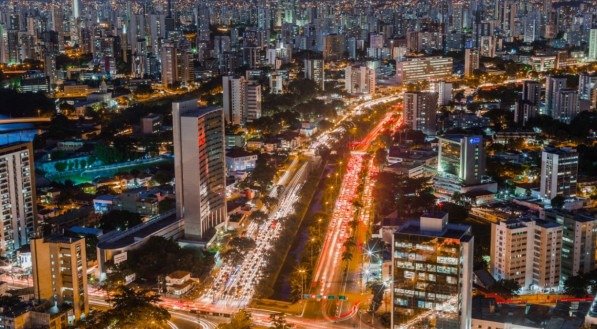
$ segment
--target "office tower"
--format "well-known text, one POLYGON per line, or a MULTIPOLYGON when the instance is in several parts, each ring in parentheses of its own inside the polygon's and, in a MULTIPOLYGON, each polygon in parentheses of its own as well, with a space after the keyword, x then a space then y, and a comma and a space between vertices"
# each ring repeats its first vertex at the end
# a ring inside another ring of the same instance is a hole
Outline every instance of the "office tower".
POLYGON ((490 271, 496 279, 509 279, 516 280, 524 290, 536 290, 554 288, 558 286, 560 281, 561 245, 563 231, 562 226, 555 222, 523 217, 493 223, 491 228, 490 271))
POLYGON ((176 102, 172 104, 176 202, 177 217, 184 219, 184 226, 185 238, 191 240, 203 240, 210 237, 208 235, 218 224, 227 223, 226 197, 225 190, 226 184, 224 138, 224 117, 222 109, 214 107, 202 108, 197 108, 197 99, 181 102, 176 102))
POLYGON ((305 79, 313 80, 321 90, 325 90, 325 78, 324 59, 305 59, 304 61, 305 79))
POLYGON ((579 112, 593 110, 597 109, 597 73, 580 73, 579 76, 579 85, 578 89, 579 99, 579 112))
POLYGON ((438 105, 440 106, 444 106, 449 104, 452 100, 452 91, 453 87, 452 83, 447 82, 443 81, 438 81, 440 82, 431 83, 429 88, 431 92, 439 93, 438 94, 438 105))
POLYGON ((579 112, 578 99, 578 91, 575 89, 564 88, 566 89, 560 89, 555 99, 554 106, 551 114, 552 118, 566 123, 570 123, 579 112))
POLYGON ((589 35, 589 43, 588 60, 592 61, 596 61, 597 59, 597 28, 591 28, 589 35))
POLYGON ((560 224, 563 228, 563 232, 561 262, 561 275, 560 282, 563 283, 570 277, 587 273, 595 269, 596 265, 597 247, 597 218, 593 214, 578 212, 575 213, 563 210, 555 210, 553 209, 545 212, 546 219, 560 224))
POLYGON ((250 122, 257 119, 261 117, 261 108, 262 102, 261 85, 254 81, 246 81, 244 88, 245 88, 245 96, 246 98, 244 104, 245 108, 243 112, 244 116, 243 120, 246 122, 250 122))
POLYGON ((450 77, 452 73, 453 62, 452 58, 436 56, 437 57, 428 57, 408 59, 408 60, 396 63, 396 82, 399 84, 406 84, 424 81, 444 79, 450 77))
POLYGON ((436 117, 438 98, 438 94, 433 92, 406 92, 404 95, 404 122, 406 126, 413 130, 418 130, 430 135, 436 134, 436 117))
POLYGON ((500 15, 501 27, 507 37, 508 41, 512 41, 513 38, 517 36, 516 27, 517 13, 518 3, 514 1, 505 0, 507 1, 502 2, 500 8, 500 15))
POLYGON ((479 68, 479 51, 476 49, 465 49, 465 55, 464 74, 465 76, 469 76, 473 74, 474 70, 480 69, 479 68))
POLYGON ((519 98, 516 102, 515 107, 515 112, 514 121, 518 124, 523 126, 527 123, 529 119, 536 117, 539 113, 539 106, 541 94, 541 84, 537 81, 529 80, 523 81, 523 87, 522 92, 519 98))
POLYGON ((11 257, 20 248, 28 244, 30 236, 33 234, 37 222, 35 187, 35 175, 33 159, 33 151, 31 143, 18 143, 7 145, 0 147, 0 195, 2 195, 1 205, 3 210, 0 214, 0 254, 5 257, 11 257))
POLYGON ((34 294, 36 299, 54 302, 59 306, 65 304, 72 306, 75 319, 79 320, 89 314, 89 303, 87 291, 87 263, 85 239, 60 236, 47 238, 37 237, 31 239, 31 251, 34 294))
POLYGON ((161 76, 162 84, 167 87, 172 85, 178 82, 178 59, 176 46, 172 43, 166 43, 162 45, 161 54, 161 76))
POLYGON ((234 76, 223 76, 223 109, 226 123, 230 123, 238 125, 243 124, 245 99, 245 78, 241 76, 240 77, 234 76))
POLYGON ((567 82, 566 77, 560 76, 549 76, 546 80, 545 103, 546 110, 546 114, 551 116, 555 108, 556 104, 559 104, 557 99, 560 94, 560 90, 566 88, 567 82))
POLYGON ((365 94, 372 95, 375 93, 376 85, 376 77, 375 70, 371 69, 366 66, 362 65, 354 65, 352 66, 347 66, 345 69, 345 87, 346 91, 350 94, 365 94))
MULTIPOLYGON (((392 250, 392 265, 393 269, 392 290, 392 320, 391 329, 402 323, 398 319, 400 315, 413 316, 413 312, 429 310, 443 310, 435 319, 437 328, 453 328, 466 329, 471 327, 472 279, 474 239, 472 235, 470 226, 459 224, 449 224, 447 213, 428 213, 421 216, 419 220, 408 221, 393 233, 392 250)), ((434 317, 433 312, 428 318, 434 317)))
POLYGON ((542 151, 541 165, 540 196, 546 200, 550 200, 559 195, 566 197, 576 196, 578 171, 578 154, 575 149, 565 148, 547 148, 542 151))
POLYGON ((466 185, 479 184, 485 172, 485 152, 482 136, 452 135, 445 135, 438 137, 438 143, 439 147, 438 154, 438 172, 444 174, 455 176, 466 185))

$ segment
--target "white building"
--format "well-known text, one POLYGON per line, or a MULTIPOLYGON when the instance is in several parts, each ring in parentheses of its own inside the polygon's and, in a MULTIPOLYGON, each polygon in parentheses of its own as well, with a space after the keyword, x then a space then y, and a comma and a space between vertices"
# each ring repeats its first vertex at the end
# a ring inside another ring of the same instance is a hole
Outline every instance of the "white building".
POLYGON ((589 47, 588 58, 586 58, 590 61, 597 61, 597 28, 593 28, 590 30, 589 37, 589 47))
POLYGON ((529 218, 518 218, 491 224, 490 271, 496 279, 509 279, 516 280, 524 290, 548 289, 557 287, 560 281, 561 253, 561 247, 563 230, 561 225, 555 222, 529 218))
POLYGON ((244 77, 224 76, 223 78, 223 110, 226 123, 229 123, 239 125, 243 124, 245 97, 245 83, 246 79, 244 77))
POLYGON ((29 238, 34 232, 36 224, 36 211, 35 176, 32 145, 31 143, 19 143, 4 146, 0 148, 0 195, 2 195, 2 212, 0 212, 0 254, 3 256, 12 256, 15 251, 29 243, 29 238))
POLYGON ((246 97, 244 105, 245 108, 243 112, 244 114, 244 122, 250 122, 257 119, 261 118, 262 108, 262 97, 261 86, 259 83, 252 81, 247 81, 245 84, 245 97, 246 97))
POLYGON ((325 68, 323 59, 304 59, 304 67, 305 79, 313 80, 321 90, 325 89, 325 68))
POLYGON ((396 64, 396 82, 399 84, 404 84, 415 83, 420 81, 439 80, 448 78, 452 75, 453 63, 453 59, 448 57, 434 56, 436 57, 427 57, 407 59, 406 61, 398 62, 396 64))
POLYGON ((556 149, 554 148, 549 148, 542 151, 541 167, 540 196, 546 200, 550 200, 559 195, 565 197, 576 196, 578 172, 578 154, 575 149, 565 148, 556 149))
POLYGON ((352 66, 345 67, 345 88, 348 93, 353 94, 361 94, 374 95, 376 88, 376 77, 375 70, 371 69, 366 66, 362 65, 356 65, 352 66))
POLYGON ((198 108, 196 99, 182 102, 176 102, 172 105, 175 177, 176 207, 177 217, 184 219, 184 230, 186 239, 204 239, 207 231, 222 223, 227 222, 226 197, 225 193, 226 179, 224 141, 224 116, 220 107, 198 108))
POLYGON ((258 155, 241 149, 236 148, 229 150, 226 154, 226 165, 228 172, 243 171, 249 171, 254 169, 257 161, 258 155))
POLYGON ((438 105, 443 106, 448 105, 452 100, 452 91, 453 87, 452 83, 443 81, 438 81, 440 82, 435 82, 430 84, 429 90, 432 92, 438 93, 438 105))

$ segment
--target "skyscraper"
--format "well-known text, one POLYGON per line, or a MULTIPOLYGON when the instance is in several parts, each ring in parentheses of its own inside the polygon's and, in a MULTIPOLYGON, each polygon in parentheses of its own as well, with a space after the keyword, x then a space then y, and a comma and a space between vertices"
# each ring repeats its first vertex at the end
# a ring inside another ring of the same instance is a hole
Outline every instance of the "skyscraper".
MULTIPOLYGON (((410 221, 401 226, 393 235, 392 248, 392 329, 400 323, 397 319, 402 314, 407 316, 420 311, 431 310, 442 310, 441 315, 435 318, 437 328, 454 328, 465 329, 470 328, 471 322, 474 236, 473 238, 470 226, 459 224, 449 224, 447 213, 428 213, 421 216, 419 220, 410 221)), ((429 320, 434 317, 434 313, 430 313, 429 320)))
POLYGON ((515 107, 515 113, 514 120, 517 124, 521 125, 525 125, 529 119, 536 117, 539 113, 539 105, 541 93, 541 85, 538 81, 528 80, 523 82, 523 87, 522 92, 519 98, 516 102, 515 107))
POLYGON ((321 90, 325 90, 325 80, 324 59, 304 59, 304 67, 305 79, 313 80, 321 90))
POLYGON ((225 164, 224 117, 222 109, 214 107, 202 108, 197 108, 197 99, 187 101, 172 104, 176 200, 176 211, 178 217, 184 219, 184 226, 185 238, 191 240, 200 240, 208 238, 207 234, 218 225, 227 222, 226 195, 225 190, 226 185, 225 164))
POLYGON ((245 78, 241 76, 223 76, 223 110, 226 123, 230 123, 239 125, 244 123, 245 89, 245 78))
POLYGON ((578 154, 575 149, 565 148, 547 148, 542 152, 541 165, 540 190, 540 196, 549 201, 558 195, 565 197, 575 196, 577 190, 578 168, 578 154))
POLYGON ((374 95, 376 88, 376 74, 374 70, 367 67, 363 65, 354 65, 352 66, 347 66, 345 69, 345 88, 348 93, 353 94, 365 94, 374 95))
POLYGON ((436 130, 436 117, 438 98, 438 94, 433 92, 406 92, 404 95, 404 122, 406 126, 413 130, 418 130, 423 132, 426 134, 435 134, 436 130))
POLYGON ((546 221, 536 218, 528 218, 524 217, 493 223, 491 229, 490 270, 496 279, 511 279, 517 281, 524 290, 532 290, 554 288, 558 286, 560 281, 561 245, 563 229, 561 225, 552 221, 546 221))
POLYGON ((85 239, 58 236, 45 238, 38 237, 31 239, 31 253, 33 269, 33 282, 35 298, 39 300, 47 300, 61 305, 65 303, 72 306, 76 321, 89 314, 89 303, 87 291, 87 263, 85 239))
POLYGON ((479 69, 479 51, 476 49, 467 49, 469 48, 465 49, 465 59, 464 74, 465 76, 469 76, 473 74, 474 70, 479 69))
POLYGON ((1 205, 3 210, 0 214, 0 252, 2 256, 12 256, 15 251, 29 243, 29 238, 34 233, 37 217, 36 210, 35 179, 33 159, 32 143, 18 143, 4 146, 0 148, 0 195, 2 195, 1 205))
POLYGON ((546 111, 542 114, 552 115, 555 107, 558 102, 557 98, 558 98, 560 90, 566 88, 567 82, 566 77, 560 76, 550 76, 546 79, 545 102, 546 111))
POLYGON ((578 99, 578 91, 575 89, 563 88, 565 89, 560 89, 555 99, 555 102, 552 111, 552 118, 566 123, 570 123, 579 112, 578 99))
POLYGON ((597 28, 591 28, 589 35, 589 45, 588 58, 591 62, 597 60, 597 28))
POLYGON ((593 214, 578 212, 575 213, 564 210, 557 210, 553 209, 545 212, 546 220, 556 222, 563 227, 563 232, 561 262, 561 275, 560 282, 563 283, 570 277, 587 273, 595 269, 596 265, 597 247, 597 218, 593 214))
POLYGON ((243 112, 244 112, 244 116, 243 120, 246 122, 250 122, 257 119, 261 117, 261 108, 262 102, 261 85, 254 81, 246 81, 244 88, 245 88, 245 96, 246 98, 244 104, 245 108, 243 112))

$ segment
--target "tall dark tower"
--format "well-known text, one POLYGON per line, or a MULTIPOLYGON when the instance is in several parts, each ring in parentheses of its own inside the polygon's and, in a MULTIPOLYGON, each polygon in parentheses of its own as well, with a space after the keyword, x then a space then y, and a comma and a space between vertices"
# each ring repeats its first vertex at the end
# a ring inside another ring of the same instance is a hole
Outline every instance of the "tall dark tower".
POLYGON ((168 0, 167 5, 168 6, 167 10, 167 15, 165 19, 165 24, 166 36, 168 36, 171 32, 175 30, 175 20, 172 14, 172 0, 168 0))

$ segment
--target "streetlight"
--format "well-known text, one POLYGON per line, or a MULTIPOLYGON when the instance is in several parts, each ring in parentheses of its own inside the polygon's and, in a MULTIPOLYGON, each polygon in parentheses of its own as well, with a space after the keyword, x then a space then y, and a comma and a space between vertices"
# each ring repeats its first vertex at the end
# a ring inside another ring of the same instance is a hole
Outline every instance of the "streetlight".
POLYGON ((298 270, 299 274, 301 274, 302 285, 301 286, 301 299, 304 299, 305 277, 305 269, 302 269, 302 268, 298 270))

